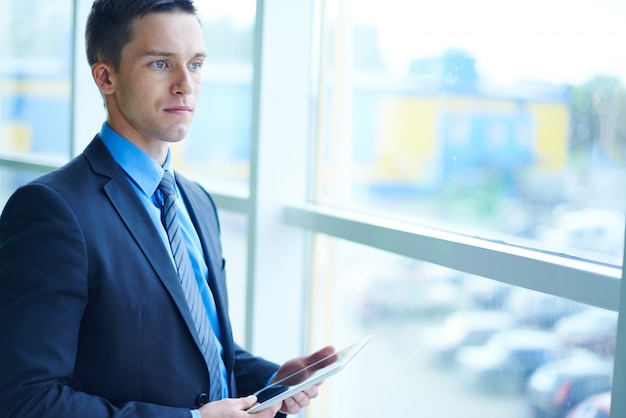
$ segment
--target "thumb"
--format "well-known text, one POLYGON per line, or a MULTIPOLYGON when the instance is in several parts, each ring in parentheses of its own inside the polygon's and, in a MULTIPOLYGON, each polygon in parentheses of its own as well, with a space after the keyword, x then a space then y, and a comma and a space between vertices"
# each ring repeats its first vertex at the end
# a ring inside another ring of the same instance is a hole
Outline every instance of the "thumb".
POLYGON ((309 356, 306 362, 309 364, 313 364, 317 362, 322 361, 321 363, 317 365, 316 369, 324 367, 337 361, 339 357, 335 350, 334 346, 327 346, 323 348, 309 355, 309 356))
POLYGON ((257 403, 257 397, 254 395, 249 395, 249 396, 242 398, 240 398, 243 403, 243 408, 244 410, 249 408, 253 406, 253 405, 257 403))
POLYGON ((308 358, 309 361, 312 362, 318 361, 335 353, 335 349, 334 346, 330 345, 325 347, 324 347, 309 355, 308 358))

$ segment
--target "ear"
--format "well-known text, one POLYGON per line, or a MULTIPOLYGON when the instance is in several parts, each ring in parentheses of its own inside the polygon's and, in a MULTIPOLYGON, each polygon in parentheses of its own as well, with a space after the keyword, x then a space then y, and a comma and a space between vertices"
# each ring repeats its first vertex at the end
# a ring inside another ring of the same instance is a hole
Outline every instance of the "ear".
POLYGON ((91 69, 93 78, 99 90, 105 95, 111 94, 115 92, 114 75, 114 71, 108 63, 104 62, 99 62, 94 64, 91 69))

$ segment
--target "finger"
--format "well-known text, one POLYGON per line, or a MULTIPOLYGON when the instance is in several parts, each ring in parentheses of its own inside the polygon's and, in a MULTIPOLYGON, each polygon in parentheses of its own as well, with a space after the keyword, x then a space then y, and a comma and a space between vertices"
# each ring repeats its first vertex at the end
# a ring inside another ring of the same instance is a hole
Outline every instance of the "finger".
POLYGON ((335 352, 335 348, 329 345, 313 353, 307 355, 303 355, 290 360, 283 364, 279 370, 279 374, 286 373, 288 371, 294 371, 305 366, 309 366, 326 358, 329 362, 325 361, 322 363, 329 364, 335 361, 339 357, 335 352))
POLYGON ((303 362, 308 365, 313 365, 314 369, 316 370, 331 364, 338 360, 339 357, 335 350, 333 346, 327 346, 307 356, 303 360, 303 362))
POLYGON ((242 404, 242 410, 245 410, 250 408, 257 403, 257 397, 254 395, 249 395, 249 396, 241 398, 240 399, 240 400, 242 404))
POLYGON ((313 362, 318 361, 335 353, 335 349, 333 346, 329 345, 313 353, 308 356, 307 361, 309 364, 313 362))
POLYGON ((280 412, 290 415, 291 414, 296 414, 300 411, 301 407, 299 403, 293 398, 295 397, 291 397, 284 400, 280 409, 280 412))
POLYGON ((280 412, 284 414, 290 415, 291 414, 296 414, 300 411, 294 409, 298 406, 297 405, 294 400, 290 399, 292 398, 288 398, 284 400, 283 401, 280 408, 280 412))
MULTIPOLYGON (((274 405, 273 405, 265 410, 260 412, 260 414, 264 414, 263 417, 274 417, 279 411, 280 406, 283 404, 279 403, 274 405)), ((255 416, 259 417, 259 414, 255 416)))
POLYGON ((310 403, 310 398, 304 391, 296 394, 292 397, 297 404, 302 408, 306 406, 310 403))
POLYGON ((304 392, 309 399, 311 399, 316 398, 319 394, 319 387, 321 386, 322 382, 320 382, 304 390, 304 392))

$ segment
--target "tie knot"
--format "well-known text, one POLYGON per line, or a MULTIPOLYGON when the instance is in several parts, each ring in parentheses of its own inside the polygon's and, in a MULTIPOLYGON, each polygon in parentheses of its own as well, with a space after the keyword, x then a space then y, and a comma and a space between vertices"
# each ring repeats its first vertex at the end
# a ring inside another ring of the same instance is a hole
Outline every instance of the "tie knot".
POLYGON ((175 193, 174 180, 172 173, 168 171, 164 171, 164 174, 162 179, 159 185, 159 189, 163 194, 167 196, 176 194, 175 193))

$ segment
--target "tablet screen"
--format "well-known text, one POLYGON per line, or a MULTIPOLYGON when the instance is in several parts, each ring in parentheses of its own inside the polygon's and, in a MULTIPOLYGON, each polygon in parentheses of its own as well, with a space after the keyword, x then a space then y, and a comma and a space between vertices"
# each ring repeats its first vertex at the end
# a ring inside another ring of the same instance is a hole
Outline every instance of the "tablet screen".
POLYGON ((301 391, 319 382, 336 373, 344 367, 367 343, 372 336, 369 336, 364 339, 330 355, 287 376, 256 392, 258 403, 246 411, 249 413, 256 413, 301 391))

